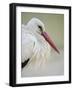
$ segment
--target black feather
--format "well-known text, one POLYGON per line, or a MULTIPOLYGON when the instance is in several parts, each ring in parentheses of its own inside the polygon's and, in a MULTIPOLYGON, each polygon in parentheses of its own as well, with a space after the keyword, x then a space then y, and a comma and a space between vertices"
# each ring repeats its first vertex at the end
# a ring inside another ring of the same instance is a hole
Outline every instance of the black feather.
POLYGON ((24 68, 28 63, 30 59, 27 59, 27 60, 22 63, 21 62, 21 67, 24 68))

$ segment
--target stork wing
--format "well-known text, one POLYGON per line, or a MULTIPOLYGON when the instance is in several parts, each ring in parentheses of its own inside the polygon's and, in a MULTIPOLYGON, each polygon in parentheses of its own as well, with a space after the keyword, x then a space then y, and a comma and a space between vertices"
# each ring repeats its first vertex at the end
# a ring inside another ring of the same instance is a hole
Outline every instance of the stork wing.
POLYGON ((22 43, 21 47, 21 51, 22 55, 21 53, 22 59, 21 61, 24 62, 32 57, 34 47, 35 43, 35 37, 30 34, 31 33, 26 33, 26 30, 24 30, 24 25, 22 28, 22 41, 21 45, 22 43))
POLYGON ((22 48, 21 46, 22 54, 22 62, 28 59, 29 58, 31 58, 33 51, 35 41, 34 41, 32 36, 28 34, 24 34, 24 36, 22 36, 22 48))

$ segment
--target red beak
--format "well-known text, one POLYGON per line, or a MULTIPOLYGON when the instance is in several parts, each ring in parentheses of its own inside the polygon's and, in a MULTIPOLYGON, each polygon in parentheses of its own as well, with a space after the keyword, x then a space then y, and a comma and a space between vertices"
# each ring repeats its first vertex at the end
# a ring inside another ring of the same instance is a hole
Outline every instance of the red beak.
POLYGON ((59 50, 58 49, 50 37, 46 32, 42 32, 41 34, 45 39, 51 46, 56 52, 60 54, 59 50))

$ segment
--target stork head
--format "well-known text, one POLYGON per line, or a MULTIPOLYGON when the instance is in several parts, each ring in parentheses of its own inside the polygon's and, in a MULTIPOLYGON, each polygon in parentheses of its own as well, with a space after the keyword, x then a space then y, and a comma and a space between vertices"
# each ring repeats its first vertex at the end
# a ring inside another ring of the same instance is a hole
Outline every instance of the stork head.
POLYGON ((33 32, 35 32, 41 35, 42 37, 43 35, 43 37, 50 45, 57 53, 60 53, 58 49, 53 41, 50 36, 45 30, 45 27, 42 21, 37 18, 33 18, 28 22, 27 26, 29 26, 33 32))

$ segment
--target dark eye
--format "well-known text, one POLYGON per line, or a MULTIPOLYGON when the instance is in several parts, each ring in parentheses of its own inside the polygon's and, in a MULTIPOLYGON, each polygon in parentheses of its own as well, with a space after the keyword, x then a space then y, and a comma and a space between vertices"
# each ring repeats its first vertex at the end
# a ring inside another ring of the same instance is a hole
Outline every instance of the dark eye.
POLYGON ((39 24, 38 27, 39 28, 42 33, 43 31, 43 30, 41 26, 39 24))

